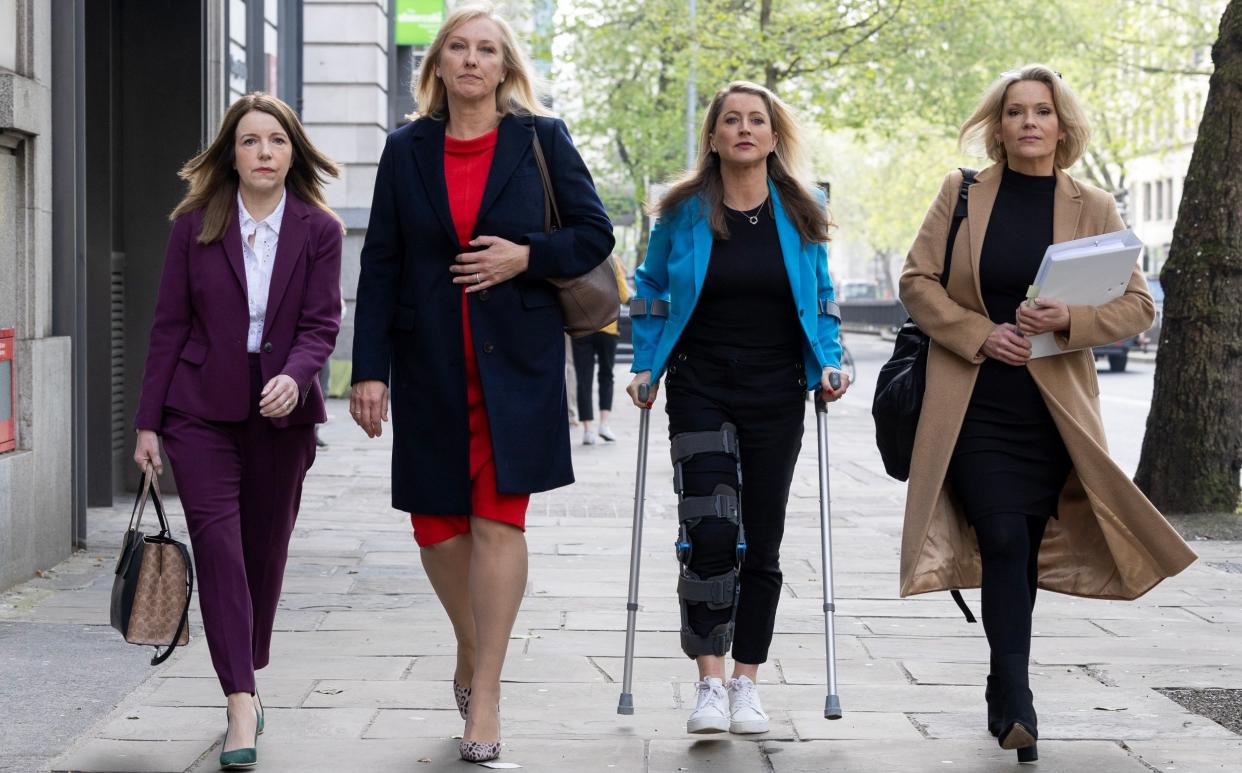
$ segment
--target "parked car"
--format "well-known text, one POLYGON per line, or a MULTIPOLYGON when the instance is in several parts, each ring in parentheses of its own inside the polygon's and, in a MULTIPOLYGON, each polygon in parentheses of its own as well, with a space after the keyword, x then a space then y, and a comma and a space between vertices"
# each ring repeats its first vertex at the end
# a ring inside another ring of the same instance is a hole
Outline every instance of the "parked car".
POLYGON ((880 299, 880 293, 878 284, 871 280, 847 279, 841 282, 837 289, 837 300, 842 303, 853 301, 872 301, 880 299))
POLYGON ((1107 357, 1110 371, 1115 372, 1124 372, 1127 366, 1130 349, 1138 348, 1146 345, 1146 334, 1140 334, 1135 336, 1103 346, 1093 347, 1094 358, 1098 360, 1103 357, 1107 357))
POLYGON ((1164 293, 1159 275, 1149 275, 1147 279, 1149 291, 1152 295, 1155 306, 1155 317, 1153 326, 1147 331, 1146 335, 1151 345, 1158 345, 1162 325, 1164 293))

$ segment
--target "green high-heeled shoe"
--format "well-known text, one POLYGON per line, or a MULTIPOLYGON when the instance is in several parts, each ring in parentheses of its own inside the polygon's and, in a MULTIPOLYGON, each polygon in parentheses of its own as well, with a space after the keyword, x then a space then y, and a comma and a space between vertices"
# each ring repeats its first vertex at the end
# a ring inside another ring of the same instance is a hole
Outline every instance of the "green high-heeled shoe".
POLYGON ((265 711, 262 705, 258 691, 256 686, 254 697, 258 716, 257 727, 257 734, 259 735, 263 734, 265 726, 265 711))
MULTIPOLYGON (((237 749, 229 751, 222 751, 219 757, 219 765, 221 770, 236 770, 254 768, 257 764, 257 738, 254 747, 237 749)), ((227 745, 227 723, 226 732, 222 747, 227 745)), ((259 713, 256 708, 256 718, 259 719, 259 713)), ((226 710, 226 724, 227 722, 227 708, 226 710)))

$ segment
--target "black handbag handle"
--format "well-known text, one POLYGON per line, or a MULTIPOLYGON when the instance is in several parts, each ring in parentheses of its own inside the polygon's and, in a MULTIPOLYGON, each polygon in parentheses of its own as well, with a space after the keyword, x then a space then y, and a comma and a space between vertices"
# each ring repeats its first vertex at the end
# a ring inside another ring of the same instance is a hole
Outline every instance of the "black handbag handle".
POLYGON ((150 499, 156 512, 160 527, 159 535, 163 537, 171 537, 170 528, 164 510, 158 482, 158 477, 149 463, 144 470, 143 482, 138 491, 127 531, 135 531, 140 527, 142 518, 145 509, 146 499, 150 499))
MULTIPOLYGON (((123 544, 127 544, 138 533, 145 509, 147 499, 150 498, 155 509, 160 526, 160 531, 156 537, 166 541, 172 541, 170 527, 165 514, 159 489, 158 480, 152 467, 149 463, 145 468, 143 480, 136 497, 123 544)), ((120 573, 122 565, 126 558, 128 552, 123 549, 120 553, 115 569, 115 573, 120 573)))

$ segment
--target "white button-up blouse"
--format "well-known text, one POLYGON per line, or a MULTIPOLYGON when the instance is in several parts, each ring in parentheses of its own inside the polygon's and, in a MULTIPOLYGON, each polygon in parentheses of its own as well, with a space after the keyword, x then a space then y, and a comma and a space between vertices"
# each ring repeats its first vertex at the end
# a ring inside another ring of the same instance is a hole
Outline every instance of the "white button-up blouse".
POLYGON ((261 221, 255 221, 246 209, 239 191, 238 196, 238 208, 248 295, 249 323, 247 342, 247 352, 258 353, 261 346, 270 285, 287 194, 283 192, 279 204, 273 212, 261 221), (250 241, 253 235, 253 247, 250 241))

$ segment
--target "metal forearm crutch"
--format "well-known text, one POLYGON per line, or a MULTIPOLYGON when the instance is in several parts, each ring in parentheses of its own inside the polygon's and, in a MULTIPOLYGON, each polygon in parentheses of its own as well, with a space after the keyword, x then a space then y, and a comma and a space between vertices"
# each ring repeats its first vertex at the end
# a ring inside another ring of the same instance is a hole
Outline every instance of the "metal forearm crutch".
MULTIPOLYGON (((630 715, 634 713, 632 690, 633 662, 636 633, 636 616, 638 609, 638 592, 646 471, 649 430, 650 406, 640 409, 640 418, 634 503, 627 611, 627 624, 624 657, 623 685, 617 709, 617 714, 630 715)), ((650 394, 650 385, 644 384, 638 387, 639 401, 646 405, 650 394)))
MULTIPOLYGON (((830 514, 829 453, 827 423, 827 405, 822 396, 822 389, 816 389, 815 400, 817 424, 820 503, 822 572, 827 671, 827 693, 824 712, 825 719, 839 719, 843 716, 839 697, 837 693, 837 679, 835 645, 835 599, 833 586, 830 514)), ((841 387, 840 375, 835 371, 829 374, 829 383, 834 391, 841 387)))

